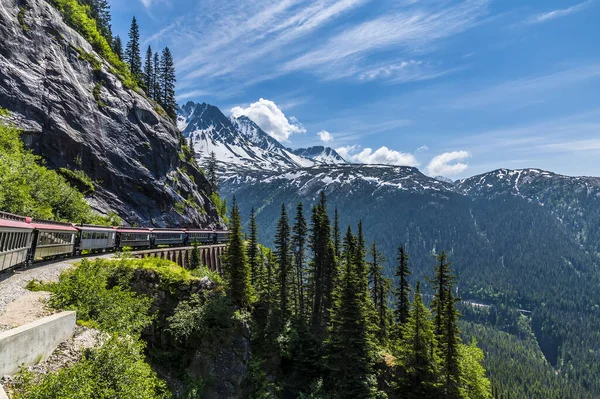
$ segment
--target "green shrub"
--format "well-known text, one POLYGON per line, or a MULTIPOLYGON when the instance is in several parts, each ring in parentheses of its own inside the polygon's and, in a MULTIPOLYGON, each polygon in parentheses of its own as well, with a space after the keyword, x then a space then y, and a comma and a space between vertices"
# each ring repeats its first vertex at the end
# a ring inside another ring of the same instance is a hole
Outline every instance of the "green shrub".
POLYGON ((88 7, 81 4, 76 0, 51 0, 51 3, 63 14, 65 21, 82 35, 92 46, 96 52, 100 55, 112 66, 111 72, 118 76, 125 87, 132 89, 137 89, 137 84, 136 79, 132 76, 127 65, 115 54, 107 41, 98 30, 95 20, 89 17, 88 7))
POLYGON ((224 223, 228 223, 227 210, 227 203, 225 199, 221 199, 218 193, 214 191, 211 195, 211 199, 213 203, 214 203, 217 210, 218 215, 226 222, 224 223))
POLYGON ((38 218, 89 223, 106 224, 106 219, 94 213, 82 194, 74 188, 70 186, 63 176, 40 165, 41 159, 25 149, 20 138, 21 133, 18 129, 0 123, 0 211, 25 215, 38 218))
POLYGON ((182 214, 185 212, 186 206, 186 202, 184 201, 179 201, 174 204, 174 208, 178 213, 182 214))
POLYGON ((108 399, 120 398, 137 399, 172 398, 164 382, 159 379, 151 368, 145 361, 143 353, 143 344, 129 336, 112 335, 101 347, 90 350, 82 360, 69 367, 56 372, 44 375, 38 382, 32 373, 24 371, 17 376, 14 387, 13 399, 81 399, 85 398, 108 399))
POLYGON ((84 194, 90 193, 95 191, 95 185, 91 178, 85 174, 82 170, 72 170, 65 168, 59 168, 58 171, 59 173, 73 184, 77 186, 84 194))
POLYGON ((27 11, 27 6, 20 6, 19 9, 17 16, 18 21, 24 32, 26 32, 30 29, 28 25, 26 24, 25 19, 25 15, 27 11))
POLYGON ((1 107, 0 108, 0 117, 8 117, 10 114, 11 113, 7 110, 1 107))
POLYGON ((83 260, 80 265, 61 274, 58 282, 51 289, 52 294, 49 305, 57 309, 76 310, 78 319, 84 321, 93 321, 97 323, 100 329, 106 331, 132 334, 141 332, 143 328, 151 324, 153 317, 150 313, 152 298, 135 294, 126 287, 119 285, 108 289, 109 278, 115 274, 115 266, 118 262, 101 259, 93 261, 83 260))
POLYGON ((209 340, 210 342, 221 343, 228 341, 231 332, 236 325, 234 309, 230 300, 227 296, 220 294, 211 296, 194 294, 189 301, 184 301, 180 302, 175 311, 174 315, 168 319, 169 325, 169 329, 174 337, 181 342, 190 341, 201 342, 209 340))

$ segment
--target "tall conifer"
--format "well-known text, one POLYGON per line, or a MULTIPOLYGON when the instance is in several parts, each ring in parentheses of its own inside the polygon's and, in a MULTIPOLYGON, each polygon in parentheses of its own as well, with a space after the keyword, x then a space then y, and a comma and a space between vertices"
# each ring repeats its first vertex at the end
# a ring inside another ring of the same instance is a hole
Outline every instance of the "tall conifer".
POLYGON ((154 66, 153 77, 154 77, 153 82, 152 97, 157 103, 162 104, 162 92, 160 78, 160 55, 157 51, 154 55, 153 68, 154 66))
POLYGON ((174 61, 171 52, 167 46, 162 53, 160 69, 160 77, 162 94, 161 92, 161 104, 164 109, 171 119, 176 120, 176 115, 177 105, 175 97, 175 85, 176 79, 174 61))
POLYGON ((305 272, 304 267, 306 254, 307 224, 304 214, 303 206, 302 202, 299 202, 296 209, 295 223, 293 229, 292 246, 293 250, 295 271, 295 284, 297 285, 298 299, 298 307, 297 312, 299 316, 304 316, 306 312, 305 283, 305 272))
POLYGON ((231 209, 229 233, 230 240, 225 259, 226 260, 224 269, 229 295, 232 299, 235 305, 239 307, 249 307, 252 295, 252 290, 250 282, 250 269, 248 264, 242 235, 241 220, 239 209, 234 196, 231 209))
POLYGON ((434 286, 435 291, 432 303, 431 305, 434 313, 434 328, 435 333, 438 338, 443 335, 443 326, 444 316, 446 309, 447 300, 448 293, 451 289, 455 277, 452 275, 451 264, 448 260, 446 253, 442 252, 437 258, 438 264, 435 269, 435 277, 428 279, 434 286))
POLYGON ((335 208, 334 215, 334 221, 333 234, 335 253, 336 257, 338 258, 340 257, 341 247, 341 235, 338 210, 339 209, 335 208))
MULTIPOLYGON (((397 260, 398 262, 395 275, 398 283, 398 286, 395 293, 396 299, 394 315, 396 324, 402 325, 406 323, 408 319, 410 310, 409 294, 411 290, 408 280, 408 278, 411 274, 408 264, 409 260, 408 256, 402 245, 398 250, 398 256, 397 260)), ((399 333, 403 330, 398 329, 399 333)))
POLYGON ((144 88, 147 92, 148 96, 152 98, 151 92, 153 89, 154 79, 153 54, 151 47, 152 46, 148 46, 146 53, 145 59, 144 70, 144 88))
POLYGON ((281 210, 281 214, 277 226, 277 230, 275 236, 276 257, 279 265, 279 287, 280 313, 283 321, 288 320, 290 313, 289 295, 291 268, 292 270, 291 253, 291 233, 285 205, 282 203, 281 210))
POLYGON ((136 19, 134 15, 130 28, 129 33, 129 40, 126 47, 126 60, 129 66, 132 76, 138 81, 142 81, 142 63, 140 51, 140 42, 139 27, 136 19))
POLYGON ((254 207, 252 207, 250 217, 249 225, 249 229, 248 256, 248 261, 250 266, 251 274, 251 278, 252 284, 255 288, 257 285, 260 259, 259 258, 259 248, 256 218, 255 211, 254 207))
POLYGON ((418 399, 436 399, 441 397, 437 388, 439 383, 439 375, 437 351, 434 350, 436 343, 433 324, 431 320, 431 314, 423 302, 419 282, 417 282, 414 299, 408 320, 403 326, 401 358, 406 370, 406 378, 400 381, 400 396, 405 398, 418 399))
POLYGON ((118 36, 116 36, 113 41, 112 46, 113 51, 119 58, 119 59, 123 60, 124 56, 123 51, 123 47, 121 38, 118 36))

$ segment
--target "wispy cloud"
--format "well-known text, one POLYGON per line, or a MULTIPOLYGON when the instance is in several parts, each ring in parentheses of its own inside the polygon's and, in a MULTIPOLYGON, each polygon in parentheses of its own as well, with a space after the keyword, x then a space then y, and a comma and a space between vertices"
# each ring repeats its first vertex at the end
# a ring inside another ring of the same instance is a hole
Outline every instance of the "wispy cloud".
POLYGON ((420 164, 414 155, 409 153, 405 153, 390 149, 385 146, 383 146, 376 150, 369 148, 365 148, 361 150, 360 146, 356 145, 340 147, 335 151, 346 160, 354 163, 367 164, 378 164, 404 166, 411 166, 415 167, 420 164))
POLYGON ((359 69, 357 65, 369 54, 391 48, 396 48, 407 52, 412 49, 424 46, 436 40, 448 37, 464 31, 476 25, 481 17, 487 14, 489 1, 485 0, 471 0, 433 12, 425 9, 409 10, 381 16, 346 29, 330 39, 322 46, 306 53, 288 62, 283 66, 287 70, 311 70, 326 76, 339 74, 352 68, 359 69))
POLYGON ((428 173, 432 176, 452 176, 459 175, 468 169, 468 165, 465 161, 471 156, 467 151, 453 151, 451 152, 447 152, 434 157, 427 166, 428 173))
POLYGON ((545 13, 532 16, 532 17, 527 20, 528 23, 542 23, 550 21, 558 18, 567 16, 583 10, 593 2, 590 0, 578 4, 574 6, 564 9, 560 9, 545 13))

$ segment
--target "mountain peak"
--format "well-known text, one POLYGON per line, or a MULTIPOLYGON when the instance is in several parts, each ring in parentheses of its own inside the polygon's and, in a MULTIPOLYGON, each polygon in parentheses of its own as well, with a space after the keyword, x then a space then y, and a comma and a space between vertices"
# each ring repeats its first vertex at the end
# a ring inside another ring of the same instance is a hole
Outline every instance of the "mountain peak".
POLYGON ((292 150, 290 149, 294 154, 302 157, 310 159, 320 164, 346 164, 347 162, 333 149, 329 147, 321 146, 313 146, 308 148, 303 148, 292 150))

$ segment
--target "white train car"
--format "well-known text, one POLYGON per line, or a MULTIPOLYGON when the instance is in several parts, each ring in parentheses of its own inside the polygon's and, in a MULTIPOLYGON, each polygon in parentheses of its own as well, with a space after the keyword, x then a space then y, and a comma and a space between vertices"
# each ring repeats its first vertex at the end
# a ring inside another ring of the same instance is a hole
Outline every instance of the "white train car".
POLYGON ((95 252, 114 249, 116 244, 116 229, 111 227, 88 225, 76 225, 78 232, 76 243, 76 253, 81 254, 82 251, 91 251, 95 252))
POLYGON ((33 236, 33 227, 27 223, 27 218, 0 212, 0 271, 26 263, 31 249, 33 236))

